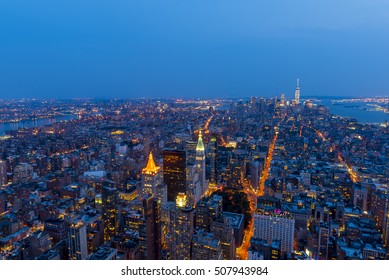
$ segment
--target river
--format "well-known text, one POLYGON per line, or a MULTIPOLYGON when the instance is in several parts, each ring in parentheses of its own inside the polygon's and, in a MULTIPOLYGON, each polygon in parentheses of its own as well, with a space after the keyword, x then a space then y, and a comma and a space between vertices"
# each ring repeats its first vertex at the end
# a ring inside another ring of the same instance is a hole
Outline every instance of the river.
POLYGON ((72 114, 68 114, 70 115, 64 115, 58 116, 51 118, 42 118, 34 120, 24 120, 17 122, 10 122, 0 123, 0 136, 4 136, 7 130, 17 130, 21 128, 28 128, 39 127, 53 124, 57 122, 72 120, 77 118, 77 116, 72 114))
POLYGON ((361 123, 384 123, 385 121, 389 121, 389 114, 382 111, 376 111, 371 109, 375 108, 371 104, 378 104, 376 103, 352 102, 347 102, 337 103, 333 104, 330 100, 322 100, 318 103, 330 108, 329 109, 331 114, 338 115, 344 117, 348 117, 353 118, 357 120, 361 123))

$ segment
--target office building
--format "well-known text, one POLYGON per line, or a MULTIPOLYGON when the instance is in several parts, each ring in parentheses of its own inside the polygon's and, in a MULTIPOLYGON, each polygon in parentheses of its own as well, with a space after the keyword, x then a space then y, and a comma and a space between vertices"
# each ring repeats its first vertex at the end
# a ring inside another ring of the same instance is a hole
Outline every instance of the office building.
POLYGON ((368 193, 366 188, 360 185, 357 184, 353 186, 353 205, 365 211, 367 211, 368 193))
POLYGON ((139 221, 138 227, 139 233, 139 240, 141 259, 150 260, 157 259, 161 258, 162 243, 161 245, 161 229, 160 223, 161 218, 159 200, 150 195, 149 195, 142 198, 142 215, 139 221))
POLYGON ((148 160, 146 167, 142 171, 142 181, 141 192, 140 196, 144 196, 150 194, 159 199, 162 205, 167 202, 167 194, 166 185, 163 183, 161 169, 156 165, 151 150, 150 152, 148 160))
POLYGON ((118 218, 119 208, 118 210, 120 200, 119 199, 119 193, 117 189, 112 187, 104 186, 102 189, 102 213, 104 225, 104 241, 106 242, 112 238, 112 237, 118 233, 119 223, 119 216, 118 218))
POLYGON ((186 195, 183 193, 179 193, 177 197, 176 204, 175 208, 171 212, 171 221, 170 225, 171 231, 171 241, 169 250, 170 252, 170 258, 173 260, 191 260, 191 247, 194 230, 194 210, 188 203, 186 195))
POLYGON ((86 225, 82 222, 81 218, 74 218, 69 220, 68 231, 68 235, 69 245, 68 243, 69 259, 72 260, 84 260, 87 258, 88 254, 87 234, 86 229, 86 225))
POLYGON ((216 137, 212 137, 210 142, 209 145, 209 155, 210 173, 209 182, 213 184, 216 184, 217 182, 217 175, 218 177, 217 170, 217 165, 216 167, 217 159, 217 141, 216 137))
POLYGON ((202 134, 200 130, 197 146, 196 149, 196 170, 199 175, 200 187, 200 197, 204 196, 207 190, 208 186, 208 181, 207 183, 206 178, 205 155, 205 151, 204 144, 202 138, 202 134))
POLYGON ((244 215, 242 214, 229 212, 223 211, 222 216, 226 223, 227 223, 233 228, 234 232, 235 241, 236 247, 240 247, 242 245, 244 237, 244 215))
POLYGON ((266 240, 267 243, 271 243, 275 240, 280 240, 281 244, 281 253, 289 253, 293 250, 294 232, 294 227, 295 221, 293 217, 287 212, 283 212, 279 210, 275 210, 272 212, 259 209, 254 213, 254 238, 266 240))
POLYGON ((66 226, 66 224, 64 220, 60 219, 55 219, 49 218, 51 219, 47 219, 44 223, 44 230, 49 233, 49 234, 52 239, 53 244, 55 244, 59 242, 67 237, 66 226))
POLYGON ((196 228, 202 229, 205 231, 209 231, 212 223, 214 221, 222 216, 222 204, 223 200, 221 196, 217 195, 213 195, 209 197, 204 197, 197 203, 196 208, 196 218, 195 216, 196 222, 196 228))
POLYGON ((310 226, 310 232, 307 239, 307 248, 306 252, 307 252, 310 258, 324 260, 328 259, 329 253, 329 243, 330 229, 327 223, 322 221, 317 222, 313 222, 310 226))
POLYGON ((231 224, 230 223, 228 218, 224 217, 221 217, 211 223, 210 231, 220 242, 222 250, 224 260, 235 260, 236 258, 236 248, 235 241, 234 230, 231 224))
POLYGON ((163 178, 164 182, 167 186, 167 201, 175 201, 177 196, 179 192, 186 193, 186 151, 182 150, 175 150, 165 149, 163 155, 163 178))
POLYGON ((1 189, 8 184, 7 171, 7 162, 3 160, 0 160, 0 189, 1 189))
POLYGON ((200 199, 202 194, 201 191, 201 184, 199 174, 195 165, 188 164, 187 167, 187 189, 186 193, 188 197, 188 201, 191 206, 194 207, 200 199))

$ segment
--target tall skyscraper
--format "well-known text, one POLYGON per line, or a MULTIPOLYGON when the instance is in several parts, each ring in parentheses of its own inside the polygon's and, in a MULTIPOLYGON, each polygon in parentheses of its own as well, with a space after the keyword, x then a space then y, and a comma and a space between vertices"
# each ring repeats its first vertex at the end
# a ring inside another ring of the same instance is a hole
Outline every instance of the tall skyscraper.
POLYGON ((371 201, 371 211, 374 216, 375 221, 379 229, 383 230, 383 227, 385 219, 385 210, 388 194, 386 190, 378 189, 373 193, 371 201))
POLYGON ((167 200, 175 202, 178 193, 186 193, 186 152, 183 150, 179 150, 165 149, 163 155, 163 176, 164 182, 167 186, 167 200))
POLYGON ((281 253, 289 253, 293 250, 294 232, 294 227, 295 221, 293 217, 287 212, 282 212, 279 210, 275 210, 271 212, 265 211, 259 208, 254 215, 254 237, 265 240, 269 243, 271 243, 276 240, 280 240, 281 244, 281 253))
POLYGON ((197 142, 193 141, 187 141, 185 147, 186 145, 187 159, 187 163, 190 164, 195 164, 196 158, 196 152, 197 142))
POLYGON ((207 184, 205 172, 205 151, 204 144, 202 138, 202 134, 200 130, 197 146, 196 149, 196 165, 197 173, 199 174, 200 188, 201 197, 203 197, 207 190, 207 184))
POLYGON ((188 198, 188 202, 194 207, 200 199, 202 194, 201 191, 201 186, 200 181, 199 174, 195 165, 191 164, 187 164, 187 191, 186 193, 188 198))
POLYGON ((383 233, 383 244, 388 252, 389 250, 389 200, 387 196, 385 203, 384 210, 383 233))
POLYGON ((300 92, 299 79, 297 79, 297 83, 295 91, 295 101, 296 105, 298 105, 300 101, 300 92))
POLYGON ((210 182, 214 184, 217 183, 217 169, 216 165, 217 149, 217 144, 216 137, 212 137, 212 138, 209 145, 209 153, 210 171, 210 182))
POLYGON ((162 204, 166 203, 167 199, 166 187, 162 181, 162 176, 161 172, 160 167, 156 166, 153 156, 150 150, 147 166, 142 170, 142 188, 140 196, 144 196, 150 194, 159 199, 162 204))
POLYGON ((76 218, 69 221, 68 231, 69 245, 68 249, 69 251, 69 260, 84 260, 87 258, 88 252, 86 225, 82 222, 81 218, 76 218))
POLYGON ((186 195, 183 193, 178 193, 176 201, 176 206, 171 213, 171 222, 170 226, 171 230, 170 257, 174 260, 191 260, 191 244, 193 236, 194 230, 194 211, 192 207, 188 203, 186 195))
POLYGON ((161 240, 160 217, 160 206, 158 202, 158 199, 149 194, 142 198, 142 217, 140 218, 140 222, 138 226, 139 233, 140 253, 142 259, 149 260, 156 259, 160 259, 161 255, 161 240))
POLYGON ((8 184, 7 173, 7 162, 3 160, 0 160, 0 189, 4 186, 8 184))
POLYGON ((102 213, 104 224, 104 241, 106 242, 112 238, 113 236, 117 234, 119 225, 119 219, 118 215, 119 211, 119 193, 117 189, 112 187, 104 186, 102 189, 102 213))

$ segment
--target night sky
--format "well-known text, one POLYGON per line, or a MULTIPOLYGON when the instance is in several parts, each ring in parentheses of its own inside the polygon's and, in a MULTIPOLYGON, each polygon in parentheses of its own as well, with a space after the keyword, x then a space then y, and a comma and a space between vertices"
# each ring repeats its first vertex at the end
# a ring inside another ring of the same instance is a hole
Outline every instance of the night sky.
POLYGON ((165 1, 145 0, 116 0, 112 1, 88 0, 1 0, 0 5, 0 98, 45 97, 63 98, 72 97, 115 97, 119 98, 152 97, 236 97, 260 96, 271 97, 285 93, 287 97, 292 97, 297 77, 301 80, 301 95, 352 96, 389 96, 389 1, 385 0, 325 0, 247 0, 235 1, 189 0, 165 1))

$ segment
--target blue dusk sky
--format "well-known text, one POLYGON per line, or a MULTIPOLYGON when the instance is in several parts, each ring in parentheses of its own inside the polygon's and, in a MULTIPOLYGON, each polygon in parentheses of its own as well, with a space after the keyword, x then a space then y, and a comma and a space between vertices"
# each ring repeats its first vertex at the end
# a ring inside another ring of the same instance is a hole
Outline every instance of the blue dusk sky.
POLYGON ((389 0, 275 0, 267 1, 259 0, 221 1, 205 0, 115 0, 111 1, 89 0, 1 0, 0 5, 0 98, 47 97, 61 98, 74 97, 112 97, 121 98, 152 97, 238 97, 259 96, 272 97, 285 93, 287 97, 292 97, 297 77, 301 79, 301 95, 350 96, 389 96, 389 0))

